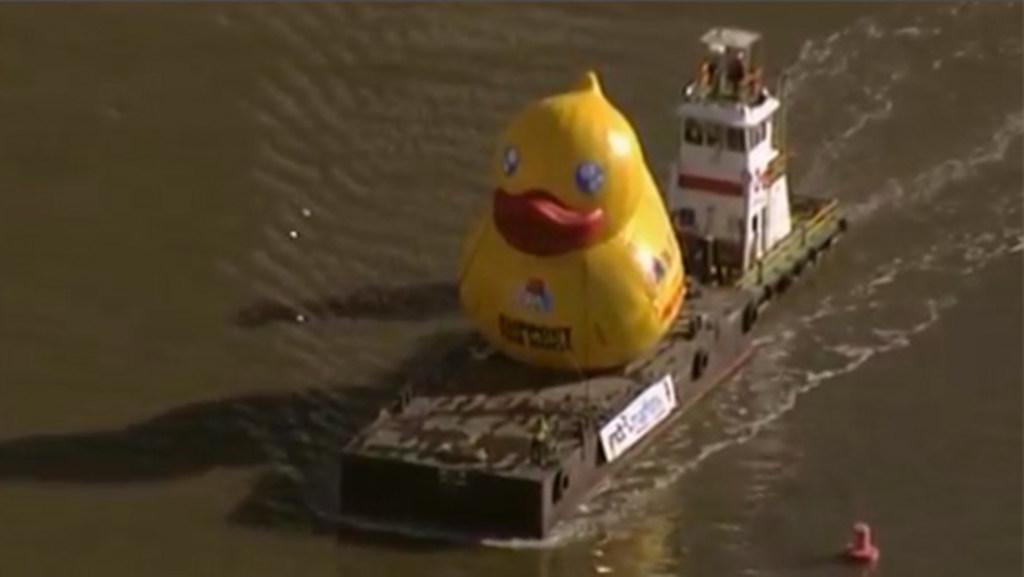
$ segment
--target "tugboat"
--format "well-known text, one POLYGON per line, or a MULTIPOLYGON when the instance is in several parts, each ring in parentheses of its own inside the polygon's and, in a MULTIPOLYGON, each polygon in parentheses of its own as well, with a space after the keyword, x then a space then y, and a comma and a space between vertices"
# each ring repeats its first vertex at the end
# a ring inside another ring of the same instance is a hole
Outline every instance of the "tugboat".
POLYGON ((792 196, 788 187, 782 133, 784 105, 763 80, 756 32, 716 27, 701 37, 707 51, 694 80, 684 88, 678 111, 682 131, 678 157, 663 193, 651 180, 631 127, 602 95, 596 75, 589 73, 578 90, 544 100, 520 115, 506 132, 496 161, 497 189, 488 212, 472 233, 463 257, 460 287, 463 306, 480 331, 437 361, 436 369, 407 383, 396 400, 344 446, 340 456, 340 519, 372 527, 411 527, 463 535, 470 539, 546 538, 559 521, 569 516, 614 469, 638 453, 699 399, 734 372, 751 354, 751 337, 760 312, 830 247, 846 227, 836 201, 792 196))
MULTIPOLYGON (((790 195, 786 174, 785 109, 780 99, 784 90, 784 79, 779 82, 779 97, 768 91, 759 59, 759 34, 739 29, 715 28, 701 37, 707 51, 696 80, 686 86, 677 113, 683 125, 679 155, 673 166, 665 199, 690 269, 699 273, 701 282, 722 286, 734 286, 755 294, 759 306, 781 292, 844 231, 848 222, 838 214, 838 200, 790 195)), ((748 323, 756 318, 756 308, 747 309, 748 323)))

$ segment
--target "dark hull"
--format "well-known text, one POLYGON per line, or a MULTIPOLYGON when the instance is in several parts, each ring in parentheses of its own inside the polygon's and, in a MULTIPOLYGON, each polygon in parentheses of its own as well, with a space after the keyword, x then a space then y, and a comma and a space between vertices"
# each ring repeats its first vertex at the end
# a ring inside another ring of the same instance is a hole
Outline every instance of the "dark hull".
POLYGON ((792 268, 781 267, 765 282, 737 283, 731 287, 694 285, 684 310, 665 339, 647 356, 616 372, 589 375, 565 375, 525 367, 496 354, 482 353, 482 343, 459 348, 438 362, 437 371, 428 379, 408 385, 400 399, 344 447, 340 460, 340 511, 343 521, 372 521, 374 526, 399 526, 434 529, 471 538, 545 538, 556 523, 565 518, 617 467, 637 454, 707 392, 731 375, 750 354, 750 331, 762 306, 792 282, 838 235, 844 225, 834 221, 786 257, 792 268), (546 443, 537 438, 540 418, 549 424, 546 443))

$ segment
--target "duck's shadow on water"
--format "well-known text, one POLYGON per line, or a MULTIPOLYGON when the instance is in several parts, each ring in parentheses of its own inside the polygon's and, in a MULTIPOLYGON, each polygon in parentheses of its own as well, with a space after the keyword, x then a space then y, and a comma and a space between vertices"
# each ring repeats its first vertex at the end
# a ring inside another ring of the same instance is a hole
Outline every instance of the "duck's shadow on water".
MULTIPOLYGON (((290 394, 259 394, 187 405, 124 428, 65 434, 42 434, 0 441, 0 483, 34 481, 91 484, 116 484, 160 481, 192 476, 223 467, 262 467, 262 471, 229 517, 230 522, 279 530, 292 530, 335 535, 347 540, 376 541, 377 537, 359 532, 342 530, 332 518, 336 511, 338 481, 335 462, 339 450, 359 429, 373 421, 380 409, 396 401, 403 386, 444 363, 446 355, 471 345, 475 338, 463 330, 439 333, 423 341, 401 365, 369 383, 333 383, 290 394)), ((442 546, 441 542, 387 538, 388 544, 414 548, 442 546)), ((358 312, 355 300, 339 299, 329 310, 358 312)), ((363 310, 363 317, 387 314, 386 298, 377 300, 376 310, 363 310)), ((401 306, 434 302, 435 298, 396 299, 401 306)), ((436 295, 443 293, 439 285, 429 285, 424 293, 436 295)), ((395 294, 407 297, 419 293, 410 289, 395 294)))

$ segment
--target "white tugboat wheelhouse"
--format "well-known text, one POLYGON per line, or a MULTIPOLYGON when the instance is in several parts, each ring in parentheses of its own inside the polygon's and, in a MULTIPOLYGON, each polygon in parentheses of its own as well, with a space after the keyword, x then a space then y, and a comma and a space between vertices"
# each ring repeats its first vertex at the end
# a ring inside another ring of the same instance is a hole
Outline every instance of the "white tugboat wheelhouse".
POLYGON ((680 148, 666 192, 666 201, 677 233, 691 257, 703 262, 691 263, 695 271, 712 269, 719 280, 742 275, 791 232, 789 191, 785 171, 785 158, 778 131, 781 102, 766 88, 760 63, 759 34, 734 28, 714 28, 700 39, 707 49, 696 78, 683 90, 683 100, 677 109, 681 129, 680 148))

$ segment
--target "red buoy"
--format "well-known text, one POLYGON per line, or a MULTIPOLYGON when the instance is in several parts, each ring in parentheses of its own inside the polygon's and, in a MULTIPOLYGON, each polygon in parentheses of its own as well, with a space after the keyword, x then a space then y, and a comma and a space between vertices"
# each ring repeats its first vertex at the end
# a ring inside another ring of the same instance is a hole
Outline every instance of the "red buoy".
POLYGON ((867 523, 859 522, 853 526, 853 539, 847 546, 845 554, 845 558, 849 561, 859 563, 872 563, 877 562, 880 556, 880 550, 873 544, 871 536, 871 530, 867 523))

